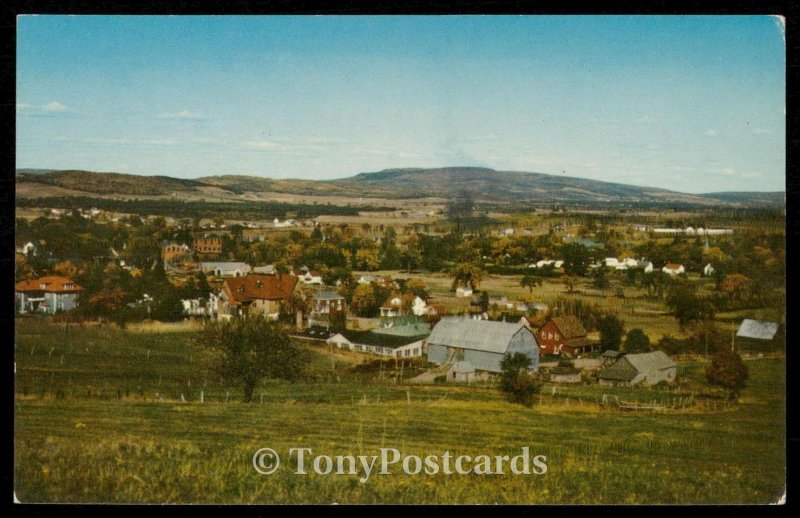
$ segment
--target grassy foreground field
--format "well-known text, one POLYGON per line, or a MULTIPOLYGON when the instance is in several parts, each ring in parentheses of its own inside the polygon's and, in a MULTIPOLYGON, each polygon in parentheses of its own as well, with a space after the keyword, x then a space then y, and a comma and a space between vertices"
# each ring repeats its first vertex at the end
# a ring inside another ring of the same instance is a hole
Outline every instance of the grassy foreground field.
MULTIPOLYGON (((231 391, 229 403, 224 401, 227 390, 205 372, 202 348, 193 342, 194 332, 119 331, 112 327, 65 330, 45 323, 17 321, 17 397, 15 411, 15 486, 17 499, 24 502, 319 503, 765 503, 778 501, 785 484, 784 359, 750 360, 751 381, 738 407, 727 412, 658 414, 605 411, 595 405, 569 406, 548 401, 529 409, 503 401, 494 389, 481 387, 409 386, 378 383, 347 375, 353 357, 335 357, 320 349, 313 366, 318 378, 301 384, 266 383, 256 391, 257 401, 248 405, 237 402, 239 393, 231 391), (532 454, 547 456, 548 473, 541 475, 404 475, 397 466, 390 475, 372 475, 366 483, 359 482, 360 475, 297 475, 287 455, 289 447, 311 447, 315 454, 377 455, 380 447, 393 447, 406 454, 517 455, 521 446, 529 446, 532 454), (252 454, 261 447, 272 447, 281 455, 283 467, 272 475, 258 475, 252 465, 252 454), (200 404, 197 393, 202 385, 206 401, 200 404)), ((682 365, 683 376, 701 378, 702 363, 682 365)))

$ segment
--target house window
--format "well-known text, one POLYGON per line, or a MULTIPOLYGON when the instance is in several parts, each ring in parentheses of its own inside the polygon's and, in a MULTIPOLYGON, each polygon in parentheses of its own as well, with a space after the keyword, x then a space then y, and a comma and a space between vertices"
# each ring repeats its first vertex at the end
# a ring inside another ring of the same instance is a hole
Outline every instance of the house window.
POLYGON ((555 334, 555 338, 557 341, 560 337, 558 332, 556 332, 555 334))

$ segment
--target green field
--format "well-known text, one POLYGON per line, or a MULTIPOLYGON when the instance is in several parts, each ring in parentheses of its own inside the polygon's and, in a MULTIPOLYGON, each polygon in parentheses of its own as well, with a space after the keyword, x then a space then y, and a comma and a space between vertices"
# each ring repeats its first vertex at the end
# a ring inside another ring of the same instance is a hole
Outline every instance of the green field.
MULTIPOLYGON (((255 403, 241 404, 237 390, 225 386, 208 373, 205 352, 191 330, 168 332, 121 331, 112 326, 54 326, 43 321, 16 320, 15 491, 22 502, 323 503, 768 503, 779 500, 785 486, 784 359, 749 360, 751 380, 735 409, 720 412, 632 413, 603 409, 590 401, 606 389, 574 386, 572 399, 547 398, 530 408, 506 403, 493 387, 407 386, 351 374, 350 367, 362 361, 356 353, 332 353, 318 346, 308 380, 294 385, 270 381, 257 389, 255 403), (296 475, 285 456, 290 447, 310 447, 318 454, 377 454, 380 447, 392 447, 409 454, 517 455, 521 446, 529 446, 532 454, 547 456, 548 473, 541 475, 402 475, 374 475, 364 484, 357 475, 296 475), (253 470, 252 455, 260 447, 272 447, 281 454, 286 465, 274 475, 260 475, 253 470)), ((680 373, 693 387, 702 385, 702 363, 682 364, 680 373)), ((621 394, 646 400, 671 396, 652 391, 621 389, 621 394)))

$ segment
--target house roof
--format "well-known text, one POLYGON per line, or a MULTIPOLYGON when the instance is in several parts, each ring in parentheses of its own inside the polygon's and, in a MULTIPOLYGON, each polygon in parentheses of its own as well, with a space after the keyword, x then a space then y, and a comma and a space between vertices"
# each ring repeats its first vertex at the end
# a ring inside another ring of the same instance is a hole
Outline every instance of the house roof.
POLYGON ((676 363, 662 351, 655 351, 651 352, 634 354, 626 354, 623 358, 627 360, 633 367, 640 372, 651 370, 655 370, 676 367, 676 363))
POLYGON ((588 334, 579 319, 573 315, 565 315, 567 316, 553 317, 548 319, 554 323, 564 337, 568 340, 575 338, 584 337, 588 334))
POLYGON ((609 350, 607 350, 601 354, 601 357, 612 358, 616 358, 624 354, 619 351, 609 350))
POLYGON ((672 270, 676 270, 680 269, 682 265, 674 263, 668 263, 663 267, 672 270))
POLYGON ((218 269, 218 268, 223 271, 233 271, 238 270, 246 272, 250 271, 251 267, 247 263, 241 262, 201 262, 201 269, 204 271, 210 270, 212 271, 218 269))
POLYGON ((427 341, 431 344, 443 345, 504 354, 513 337, 521 330, 529 331, 522 324, 470 319, 466 318, 442 318, 433 329, 427 341))
POLYGON ((594 340, 587 337, 578 337, 576 338, 571 338, 566 340, 564 347, 570 348, 574 348, 583 347, 591 345, 596 345, 600 342, 598 340, 594 340))
POLYGON ((332 290, 319 290, 314 295, 314 299, 319 300, 340 300, 345 298, 337 292, 332 290))
POLYGON ((353 342, 351 342, 345 337, 340 333, 338 333, 327 339, 328 344, 329 343, 345 343, 349 344, 353 342))
POLYGON ((630 354, 622 355, 619 360, 609 367, 600 371, 597 376, 602 379, 606 379, 624 381, 632 381, 638 374, 676 367, 676 363, 662 351, 654 351, 646 353, 630 354))
POLYGON ((778 330, 779 324, 773 322, 761 321, 750 319, 744 319, 741 324, 736 334, 737 337, 749 338, 765 340, 772 340, 775 336, 778 330))
POLYGON ((286 274, 272 275, 260 275, 256 274, 241 277, 226 279, 223 286, 223 291, 232 302, 243 303, 250 302, 254 300, 277 300, 288 299, 294 291, 298 281, 298 277, 286 274))
POLYGON ((47 276, 36 279, 32 279, 18 282, 15 286, 15 291, 20 292, 34 292, 43 291, 53 293, 76 293, 84 290, 71 279, 61 276, 47 276), (72 288, 66 289, 67 285, 72 285, 72 288), (44 283, 44 289, 42 286, 44 283))

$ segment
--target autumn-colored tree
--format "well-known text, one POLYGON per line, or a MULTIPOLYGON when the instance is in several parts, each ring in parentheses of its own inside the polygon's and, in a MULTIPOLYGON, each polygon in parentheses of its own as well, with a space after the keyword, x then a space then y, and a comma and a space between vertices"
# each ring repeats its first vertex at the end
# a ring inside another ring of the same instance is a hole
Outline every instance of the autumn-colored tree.
POLYGON ((356 314, 366 317, 373 316, 382 302, 378 297, 375 288, 372 284, 362 284, 355 288, 352 297, 352 308, 356 314))
POLYGON ((72 279, 74 279, 78 272, 78 268, 73 262, 69 261, 64 261, 56 264, 53 269, 54 273, 72 279))
POLYGON ((381 263, 378 249, 363 248, 356 251, 356 265, 357 269, 372 271, 377 270, 381 263))
POLYGON ((752 286, 752 280, 748 277, 742 274, 737 273, 733 273, 725 276, 721 283, 720 288, 723 292, 727 294, 731 300, 741 300, 744 294, 749 292, 752 286))
POLYGON ((706 368, 706 375, 708 382, 729 389, 733 399, 738 398, 739 392, 744 388, 749 377, 749 371, 742 358, 736 353, 726 348, 718 351, 712 359, 711 365, 706 368))

